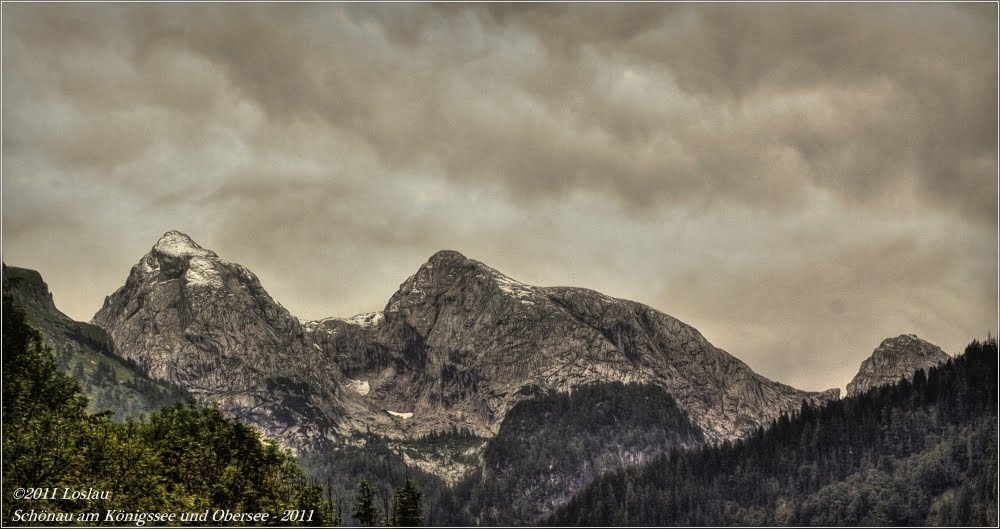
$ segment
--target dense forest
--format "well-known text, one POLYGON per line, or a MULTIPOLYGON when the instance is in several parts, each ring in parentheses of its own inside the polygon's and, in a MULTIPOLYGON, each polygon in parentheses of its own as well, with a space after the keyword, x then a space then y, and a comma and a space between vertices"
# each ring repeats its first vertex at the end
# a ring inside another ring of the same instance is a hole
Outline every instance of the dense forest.
MULTIPOLYGON (((450 503, 451 489, 444 480, 407 462, 398 449, 390 445, 390 441, 380 436, 369 434, 353 436, 343 445, 329 452, 302 454, 301 462, 308 476, 324 485, 337 502, 338 510, 344 513, 343 519, 344 525, 385 525, 386 519, 392 517, 395 489, 408 481, 422 492, 422 520, 425 525, 448 525, 454 521, 454 513, 450 503), (378 516, 363 519, 348 514, 360 495, 359 484, 362 480, 371 491, 373 509, 378 510, 378 516)), ((478 444, 485 441, 466 432, 440 432, 426 438, 407 440, 402 451, 414 449, 427 453, 438 452, 462 453, 470 444, 478 444)))
POLYGON ((656 385, 614 383, 582 385, 570 392, 542 391, 535 398, 519 402, 505 418, 497 435, 487 442, 481 471, 471 474, 440 499, 451 503, 445 511, 453 511, 451 521, 457 524, 495 525, 533 524, 597 475, 636 464, 677 447, 694 447, 704 442, 702 432, 676 404, 672 397, 656 385))
POLYGON ((548 520, 555 525, 910 525, 997 525, 997 340, 989 337, 985 342, 973 341, 961 356, 927 372, 917 371, 913 379, 814 408, 804 403, 800 412, 781 418, 744 441, 691 451, 675 450, 646 465, 601 476, 548 520))

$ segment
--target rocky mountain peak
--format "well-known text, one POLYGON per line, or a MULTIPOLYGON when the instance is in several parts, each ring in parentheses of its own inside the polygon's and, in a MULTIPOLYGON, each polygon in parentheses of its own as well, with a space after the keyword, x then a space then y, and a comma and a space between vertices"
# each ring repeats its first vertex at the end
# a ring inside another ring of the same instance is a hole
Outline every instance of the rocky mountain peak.
POLYGON ((332 431, 334 409, 319 410, 317 401, 332 402, 313 393, 313 387, 326 392, 337 392, 337 374, 327 372, 325 359, 307 353, 300 322, 268 294, 254 274, 241 265, 224 260, 179 231, 167 231, 134 267, 124 285, 109 297, 92 321, 107 329, 122 355, 136 362, 148 376, 178 384, 203 401, 217 403, 224 410, 260 425, 267 432, 296 446, 325 443, 332 431), (283 402, 291 397, 294 406, 283 402))
POLYGON ((153 251, 162 255, 170 257, 207 257, 214 258, 218 257, 214 251, 207 250, 199 245, 188 235, 176 230, 171 230, 164 233, 153 247, 153 251))
POLYGON ((544 297, 539 295, 535 287, 531 287, 510 278, 483 263, 466 257, 457 251, 443 250, 432 255, 427 262, 420 266, 416 273, 401 284, 399 289, 391 298, 386 307, 386 312, 394 312, 426 305, 430 302, 461 300, 463 305, 470 310, 473 305, 480 306, 489 302, 491 298, 499 294, 504 294, 518 298, 533 296, 544 301, 544 297))
POLYGON ((178 231, 172 230, 167 232, 160 238, 147 255, 142 258, 138 264, 140 275, 153 275, 163 280, 183 278, 184 286, 199 287, 222 287, 222 275, 218 267, 218 255, 214 252, 201 247, 189 236, 178 231))
POLYGON ((454 250, 445 249, 437 252, 430 257, 424 266, 430 265, 435 266, 467 266, 474 262, 459 252, 454 250))
POLYGON ((847 386, 847 396, 853 396, 882 385, 893 384, 904 378, 911 378, 916 370, 929 368, 946 361, 950 358, 941 348, 917 337, 913 334, 905 334, 883 340, 870 357, 862 362, 858 373, 847 386))

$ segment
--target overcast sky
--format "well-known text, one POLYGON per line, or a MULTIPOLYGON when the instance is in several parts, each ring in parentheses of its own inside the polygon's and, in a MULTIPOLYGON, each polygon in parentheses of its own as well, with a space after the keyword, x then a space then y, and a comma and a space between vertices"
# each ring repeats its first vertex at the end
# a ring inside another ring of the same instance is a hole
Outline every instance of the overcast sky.
POLYGON ((78 5, 6 4, 2 8, 3 261, 39 270, 50 285, 58 307, 76 319, 89 320, 164 231, 177 228, 223 257, 251 268, 274 298, 303 320, 381 309, 398 286, 438 249, 455 249, 528 284, 582 286, 641 302, 681 319, 764 375, 810 391, 844 385, 883 338, 912 332, 955 355, 972 339, 997 330, 997 4, 893 4, 373 5, 297 4, 78 5))

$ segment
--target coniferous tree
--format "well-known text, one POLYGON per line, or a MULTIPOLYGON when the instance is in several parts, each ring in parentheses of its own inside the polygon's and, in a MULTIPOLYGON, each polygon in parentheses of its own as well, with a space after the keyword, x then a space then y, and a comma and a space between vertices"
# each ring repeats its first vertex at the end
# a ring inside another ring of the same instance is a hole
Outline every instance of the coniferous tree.
POLYGON ((394 526, 407 527, 412 527, 423 526, 422 503, 422 494, 415 482, 411 479, 407 479, 403 486, 397 490, 394 499, 390 524, 394 526))
POLYGON ((363 479, 358 481, 358 488, 356 500, 352 514, 362 526, 377 526, 382 518, 382 514, 375 505, 375 490, 368 481, 363 479))

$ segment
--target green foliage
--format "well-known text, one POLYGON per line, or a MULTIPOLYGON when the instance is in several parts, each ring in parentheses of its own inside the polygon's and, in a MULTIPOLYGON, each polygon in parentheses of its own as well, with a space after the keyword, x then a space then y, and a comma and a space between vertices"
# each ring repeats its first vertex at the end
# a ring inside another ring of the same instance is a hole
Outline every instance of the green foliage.
POLYGON ((744 441, 691 451, 676 451, 641 467, 599 477, 548 520, 559 525, 993 525, 997 517, 997 340, 970 343, 964 355, 900 383, 815 408, 805 403, 798 414, 784 416, 744 441))
POLYGON ((358 489, 352 515, 361 525, 370 527, 377 526, 384 517, 383 513, 375 506, 375 489, 368 481, 361 479, 358 483, 358 489))
POLYGON ((424 525, 422 512, 423 508, 422 498, 422 494, 416 484, 412 479, 407 479, 403 486, 397 489, 394 499, 392 513, 390 519, 390 525, 401 527, 416 527, 424 525))
POLYGON ((80 448, 86 444, 88 418, 85 412, 86 400, 80 396, 78 385, 71 379, 58 373, 55 360, 50 350, 46 348, 38 331, 26 324, 24 314, 5 300, 3 307, 2 363, 3 403, 2 409, 3 437, 4 519, 7 520, 14 504, 8 496, 19 484, 42 483, 56 486, 77 480, 83 470, 85 462, 80 448))
MULTIPOLYGON (((5 302, 3 309, 3 520, 8 524, 15 509, 69 513, 98 512, 116 508, 129 512, 202 512, 207 509, 229 509, 234 512, 269 512, 277 522, 285 509, 314 510, 311 525, 328 525, 338 518, 330 500, 323 500, 321 486, 308 483, 290 452, 262 440, 252 428, 223 416, 217 409, 196 406, 192 400, 151 414, 148 419, 112 422, 106 414, 88 415, 85 411, 87 403, 75 381, 57 372, 55 356, 43 343, 40 334, 26 323, 23 312, 5 302), (94 489, 111 493, 107 499, 47 499, 15 500, 13 493, 19 488, 64 487, 74 490, 94 489)), ((99 377, 111 376, 108 368, 98 368, 99 377)))

